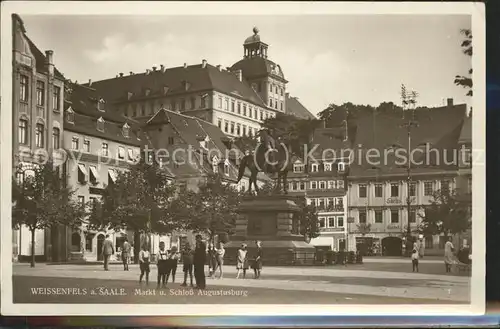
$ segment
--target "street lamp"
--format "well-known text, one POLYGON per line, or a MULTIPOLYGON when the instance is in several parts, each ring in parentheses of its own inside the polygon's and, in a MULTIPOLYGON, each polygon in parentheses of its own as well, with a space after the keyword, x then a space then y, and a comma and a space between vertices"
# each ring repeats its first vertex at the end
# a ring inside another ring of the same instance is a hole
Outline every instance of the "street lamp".
POLYGON ((418 123, 415 121, 414 114, 416 103, 416 99, 419 95, 414 91, 408 92, 403 84, 401 87, 401 95, 403 110, 403 120, 405 111, 411 111, 411 115, 407 115, 407 121, 401 126, 407 129, 408 144, 407 147, 407 167, 406 165, 407 173, 407 228, 406 251, 408 256, 411 250, 411 243, 410 239, 411 235, 411 227, 410 223, 411 211, 411 198, 410 196, 412 180, 411 169, 412 171, 410 153, 411 155, 411 129, 418 127, 418 123))

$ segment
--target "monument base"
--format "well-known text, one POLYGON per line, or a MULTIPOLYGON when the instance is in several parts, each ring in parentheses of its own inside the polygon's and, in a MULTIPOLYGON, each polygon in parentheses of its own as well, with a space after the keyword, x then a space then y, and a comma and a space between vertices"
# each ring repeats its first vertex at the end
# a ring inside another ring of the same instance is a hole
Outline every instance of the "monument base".
POLYGON ((236 224, 236 231, 225 246, 225 264, 236 265, 238 250, 244 242, 247 246, 249 264, 250 268, 256 253, 256 247, 255 240, 262 241, 263 259, 263 265, 313 265, 315 258, 315 247, 305 242, 304 236, 299 234, 300 224, 297 214, 302 210, 295 202, 296 198, 284 195, 266 196, 249 197, 242 202, 238 210, 238 218, 236 224))

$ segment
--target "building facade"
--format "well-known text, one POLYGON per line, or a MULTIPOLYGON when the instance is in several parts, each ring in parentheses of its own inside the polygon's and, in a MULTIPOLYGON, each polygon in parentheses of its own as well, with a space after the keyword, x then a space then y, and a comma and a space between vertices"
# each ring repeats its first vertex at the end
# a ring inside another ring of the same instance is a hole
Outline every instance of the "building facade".
POLYGON ((316 207, 319 223, 319 236, 310 240, 310 244, 319 249, 340 251, 347 248, 348 233, 347 228, 347 185, 346 181, 348 158, 344 157, 341 151, 344 146, 348 146, 348 140, 344 138, 345 130, 336 128, 323 128, 315 130, 311 144, 314 149, 310 158, 294 160, 293 172, 289 173, 289 190, 292 195, 302 195, 306 197, 307 203, 316 207))
MULTIPOLYGON (((53 156, 56 162, 64 157, 61 151, 63 126, 63 95, 65 79, 55 67, 53 61, 53 51, 47 50, 44 55, 28 37, 22 19, 17 15, 12 15, 13 31, 13 99, 13 110, 12 114, 13 124, 12 148, 13 170, 18 181, 22 181, 26 175, 32 174, 30 167, 44 161, 53 156)), ((21 259, 29 257, 31 253, 31 235, 27 227, 22 226, 19 230, 13 230, 13 257, 21 259)), ((36 230, 35 235, 35 254, 37 259, 46 259, 51 257, 50 242, 52 238, 50 230, 36 230)))
MULTIPOLYGON (((451 99, 446 107, 417 111, 412 115, 418 126, 411 129, 411 139, 409 145, 407 129, 401 128, 410 113, 406 113, 405 118, 383 115, 373 114, 359 120, 353 144, 358 147, 354 153, 357 157, 349 167, 348 186, 348 216, 353 222, 349 227, 349 250, 356 250, 364 246, 377 254, 392 255, 402 255, 409 225, 413 239, 419 236, 419 229, 427 207, 433 200, 434 193, 455 190, 462 194, 470 189, 470 165, 462 162, 464 152, 468 152, 463 146, 468 145, 470 151, 470 138, 466 137, 472 121, 467 116, 467 108, 465 104, 454 106, 451 99), (400 151, 411 156, 397 158, 395 154, 400 151), (410 211, 408 213, 408 197, 411 202, 410 211), (411 165, 408 172, 408 159, 411 165)), ((435 235, 422 237, 425 253, 441 253, 446 241, 444 236, 435 235)), ((457 236, 455 242, 457 246, 463 243, 457 236)), ((470 238, 470 233, 465 235, 470 238)))

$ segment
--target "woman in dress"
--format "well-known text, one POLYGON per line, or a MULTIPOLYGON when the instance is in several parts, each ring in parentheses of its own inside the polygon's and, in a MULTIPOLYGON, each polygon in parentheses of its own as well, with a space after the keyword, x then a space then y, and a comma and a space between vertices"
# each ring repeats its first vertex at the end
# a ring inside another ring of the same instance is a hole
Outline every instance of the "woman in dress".
POLYGON ((216 271, 218 268, 220 271, 219 279, 221 279, 223 276, 223 268, 225 251, 224 244, 223 242, 219 242, 219 247, 216 251, 216 264, 213 273, 214 276, 216 271))
POLYGON ((238 248, 237 261, 237 274, 236 279, 238 279, 242 271, 243 273, 243 278, 245 278, 246 274, 246 270, 248 269, 247 246, 246 244, 242 244, 241 248, 239 250, 238 248))
POLYGON ((262 261, 263 253, 261 243, 261 241, 256 241, 256 248, 257 246, 255 257, 253 264, 254 274, 254 279, 256 279, 260 278, 260 276, 262 268, 262 261))
POLYGON ((444 252, 444 260, 445 264, 446 272, 447 273, 451 272, 451 265, 453 264, 454 260, 454 256, 453 251, 454 253, 454 247, 451 241, 451 237, 448 237, 448 240, 445 245, 444 252))

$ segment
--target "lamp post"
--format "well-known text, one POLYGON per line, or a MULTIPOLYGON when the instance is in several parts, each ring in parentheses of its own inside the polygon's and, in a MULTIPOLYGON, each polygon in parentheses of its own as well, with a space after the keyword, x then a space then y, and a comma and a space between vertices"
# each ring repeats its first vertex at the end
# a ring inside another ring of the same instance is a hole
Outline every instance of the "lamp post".
POLYGON ((418 123, 414 119, 414 114, 416 102, 416 99, 418 95, 415 91, 408 92, 403 84, 401 90, 401 96, 403 108, 403 119, 405 119, 404 116, 405 112, 411 111, 411 115, 407 115, 407 120, 402 126, 406 128, 407 130, 408 145, 407 146, 407 167, 406 165, 407 173, 407 220, 406 243, 406 250, 407 256, 411 251, 411 227, 410 223, 411 211, 411 202, 412 202, 410 194, 411 194, 412 175, 411 156, 411 143, 412 141, 411 136, 412 128, 418 127, 418 123))

